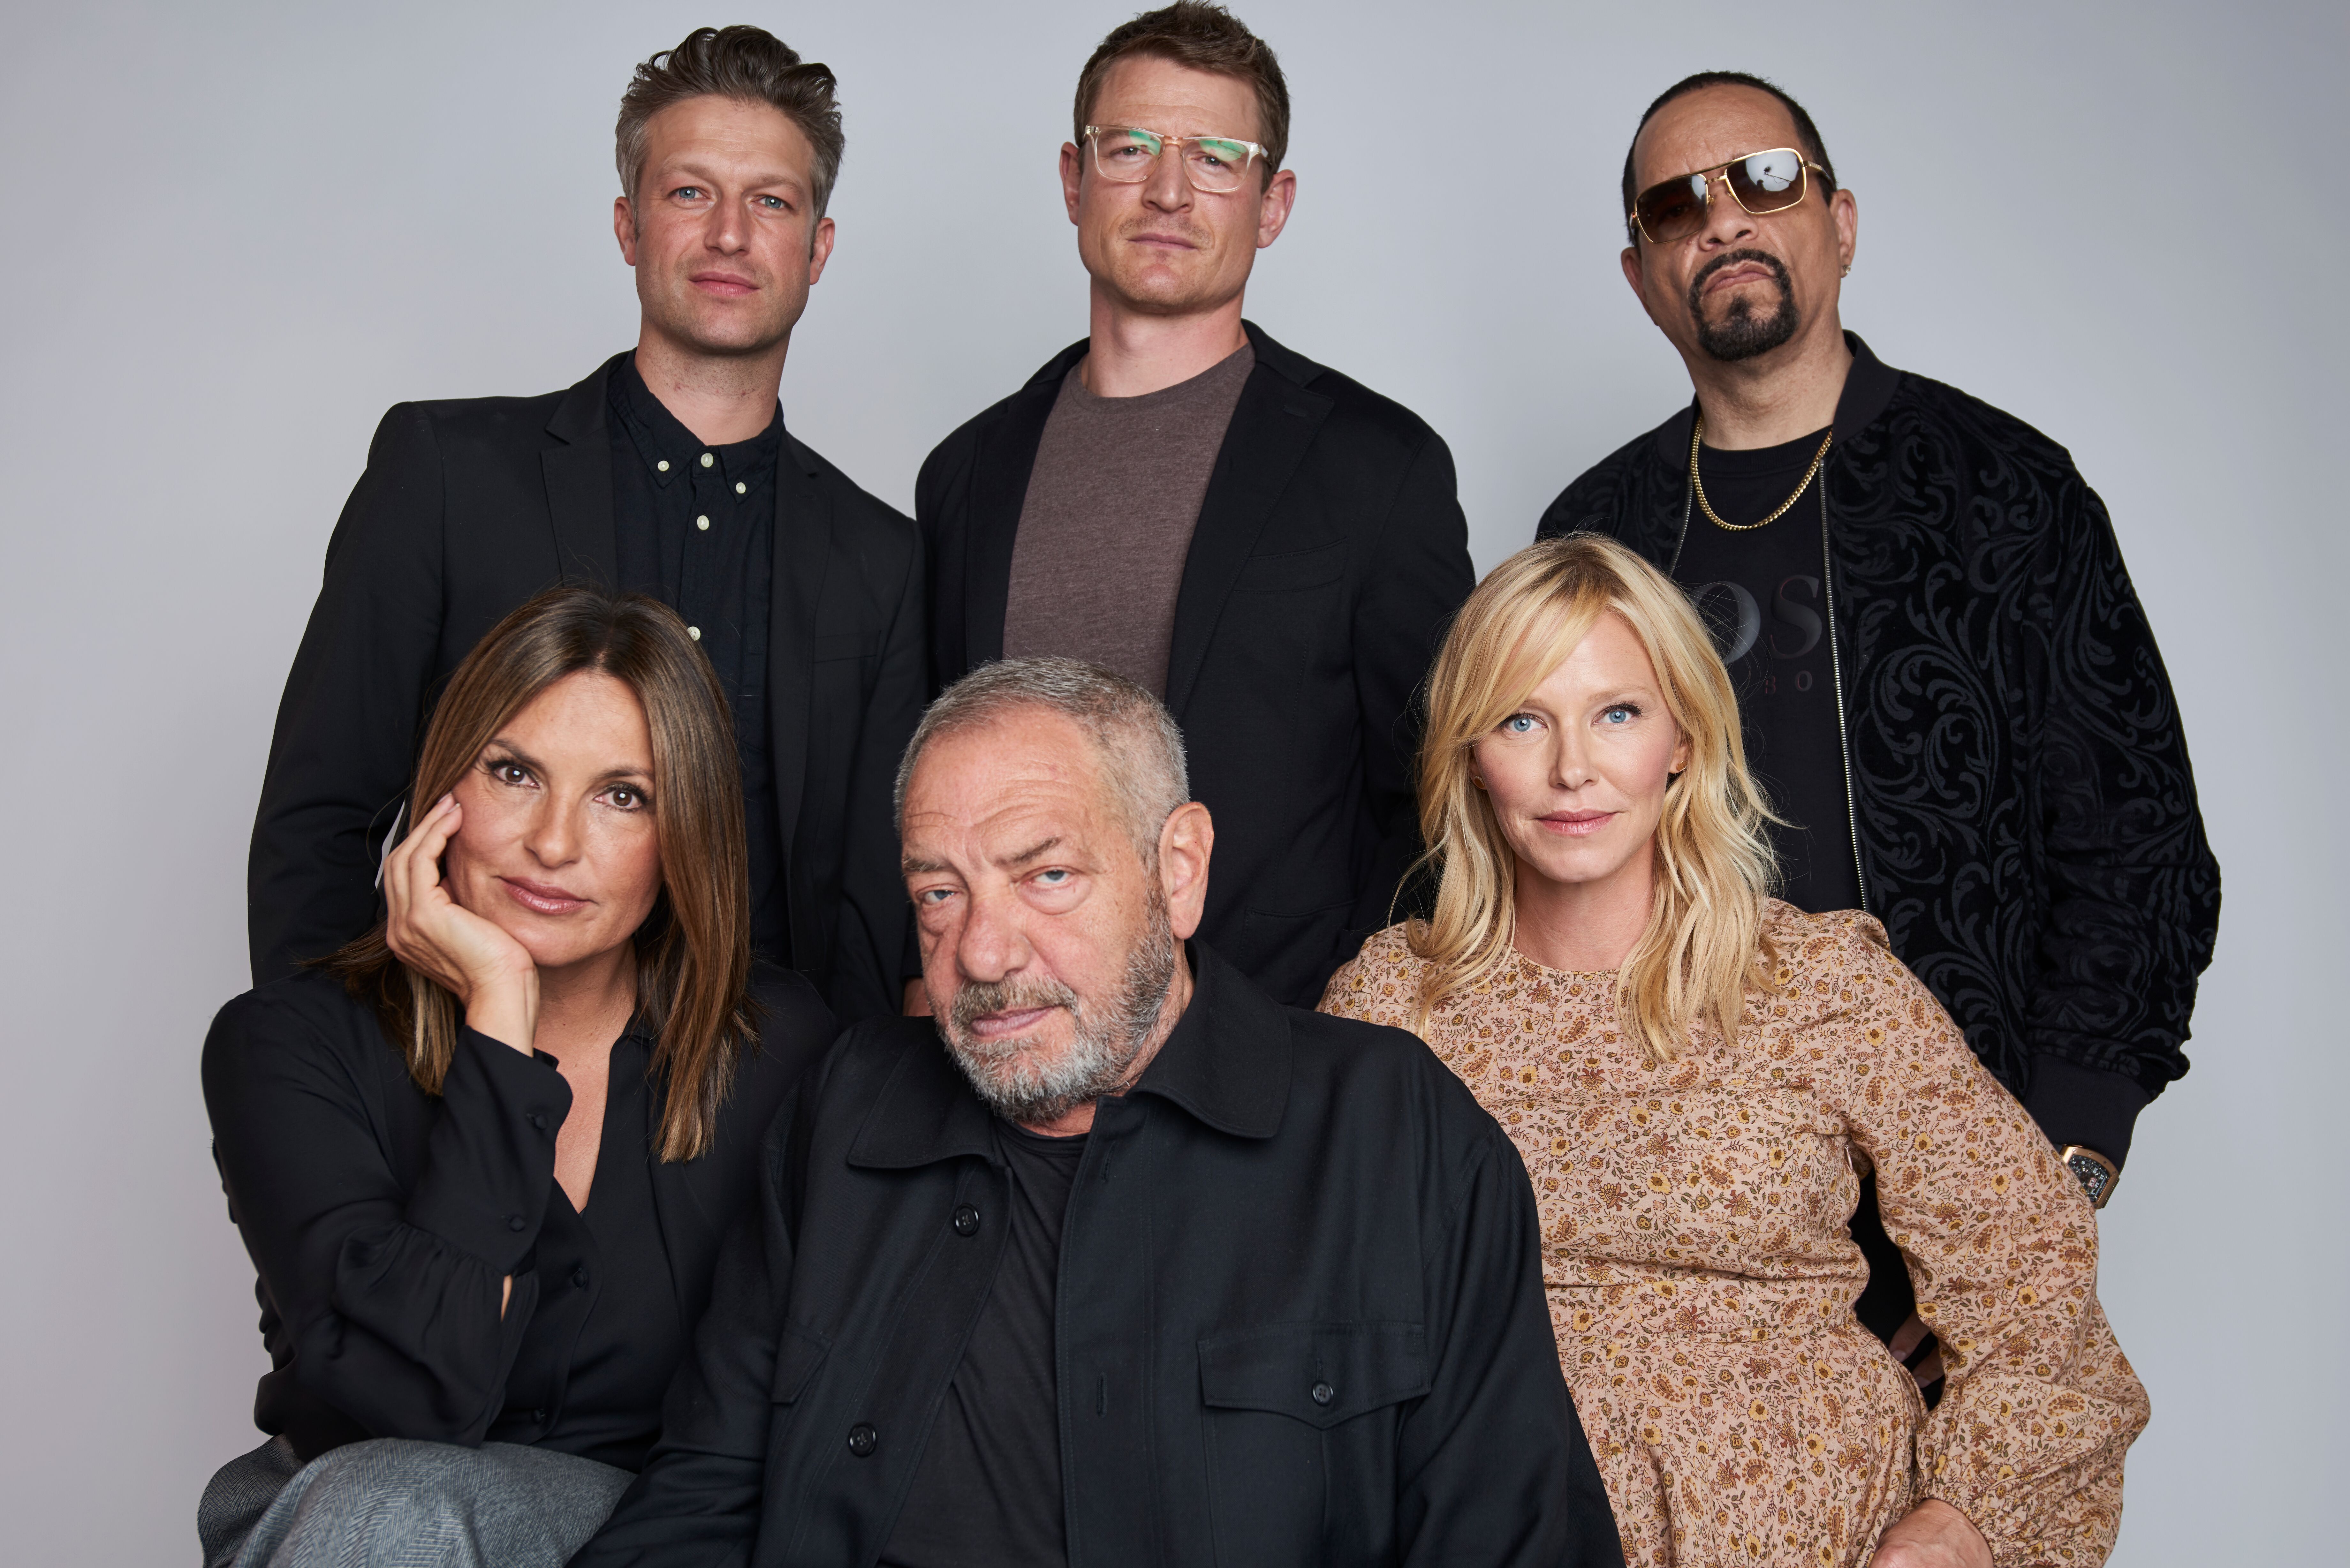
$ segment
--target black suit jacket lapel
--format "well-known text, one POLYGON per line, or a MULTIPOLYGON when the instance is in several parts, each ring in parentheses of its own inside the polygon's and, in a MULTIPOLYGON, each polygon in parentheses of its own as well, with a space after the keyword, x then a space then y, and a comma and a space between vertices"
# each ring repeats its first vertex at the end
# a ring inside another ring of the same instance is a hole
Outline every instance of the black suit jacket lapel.
POLYGON ((1306 384, 1321 368, 1282 348, 1252 323, 1245 324, 1256 353, 1256 361, 1238 400, 1194 529, 1176 607, 1166 684, 1166 705, 1180 721, 1227 600, 1261 534, 1334 405, 1306 384))
POLYGON ((1006 405, 1001 415, 981 437, 973 463, 964 575, 963 665, 957 674, 1002 657, 1011 566, 1019 522, 1044 431, 1066 372, 1088 349, 1082 340, 1056 355, 1006 405))
POLYGON ((816 465, 786 431, 778 457, 770 607, 767 694, 773 783, 787 865, 792 860, 797 816, 803 799, 809 737, 815 627, 833 553, 834 508, 830 495, 816 481, 816 465))
POLYGON ((564 581, 588 581, 608 588, 619 587, 610 452, 606 399, 609 376, 624 356, 616 356, 567 392, 546 430, 560 443, 542 452, 543 472, 560 576, 564 581))

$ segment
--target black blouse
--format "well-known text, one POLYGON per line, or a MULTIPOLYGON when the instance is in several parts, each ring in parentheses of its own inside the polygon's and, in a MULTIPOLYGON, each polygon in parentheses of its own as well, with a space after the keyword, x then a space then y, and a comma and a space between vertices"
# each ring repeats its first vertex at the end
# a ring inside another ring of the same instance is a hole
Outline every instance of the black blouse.
POLYGON ((273 1366, 256 1392, 255 1424, 289 1438, 303 1459, 369 1436, 536 1444, 635 1469, 659 1430, 660 1397, 708 1298, 712 1265, 727 1225, 754 1186, 756 1149, 777 1105, 834 1036, 832 1015, 798 975, 762 965, 754 976, 762 1038, 738 1068, 711 1152, 690 1162, 660 1162, 653 1150, 663 1094, 646 1075, 653 1042, 635 1027, 614 1044, 602 1144, 585 1215, 575 1210, 553 1176, 556 1137, 571 1101, 553 1056, 524 1054, 466 1029, 437 1100, 417 1088, 375 1013, 323 973, 302 973, 245 993, 221 1010, 205 1044, 202 1074, 222 1181, 257 1276, 262 1332, 273 1366), (500 1316, 502 1281, 512 1275, 513 1297, 500 1316))

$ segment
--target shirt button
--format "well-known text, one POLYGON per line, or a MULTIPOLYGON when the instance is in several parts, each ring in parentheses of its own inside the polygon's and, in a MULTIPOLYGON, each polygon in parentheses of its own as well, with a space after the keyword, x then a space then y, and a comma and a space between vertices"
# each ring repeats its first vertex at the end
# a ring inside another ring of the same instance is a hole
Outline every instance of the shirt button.
POLYGON ((1328 1407, 1336 1397, 1336 1388, 1326 1381, 1316 1381, 1309 1390, 1309 1397, 1317 1407, 1328 1407))
POLYGON ((951 1219, 952 1228, 959 1236, 969 1238, 977 1234, 981 1228, 981 1214, 977 1208, 968 1204, 957 1206, 953 1211, 951 1219))
POLYGON ((710 521, 706 514, 697 516, 696 521, 697 530, 707 531, 710 525, 710 521))
POLYGON ((509 1228, 511 1231, 519 1232, 526 1229, 526 1221, 524 1216, 516 1214, 509 1217, 509 1228))
POLYGON ((714 465, 714 455, 705 452, 700 458, 701 465, 706 469, 714 465))
POLYGON ((879 1435, 875 1428, 860 1421, 850 1428, 847 1437, 847 1447, 853 1456, 860 1459, 868 1457, 878 1449, 879 1435))
POLYGON ((542 1131, 546 1129, 546 1122, 545 1116, 539 1113, 532 1113, 528 1118, 531 1124, 535 1128, 542 1131))
POLYGON ((668 472, 671 465, 667 460, 659 460, 656 464, 657 471, 664 472, 668 472))
POLYGON ((576 1288, 586 1288, 589 1282, 589 1275, 586 1266, 582 1265, 576 1268, 570 1279, 576 1288))
POLYGON ((747 493, 747 483, 743 482, 737 482, 734 486, 735 493, 739 495, 747 493))
POLYGON ((690 636, 692 639, 698 642, 702 636, 699 627, 688 627, 690 636))

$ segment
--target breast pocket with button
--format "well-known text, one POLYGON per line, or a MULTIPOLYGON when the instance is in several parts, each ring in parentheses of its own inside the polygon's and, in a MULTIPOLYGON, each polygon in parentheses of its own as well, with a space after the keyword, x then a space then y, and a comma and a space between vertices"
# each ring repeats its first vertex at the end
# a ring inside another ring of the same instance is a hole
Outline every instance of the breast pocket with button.
POLYGON ((1409 1403, 1430 1388, 1425 1332, 1418 1324, 1313 1323, 1271 1325, 1205 1338, 1198 1345, 1218 1552, 1238 1560, 1303 1561, 1323 1556, 1335 1526, 1352 1538, 1368 1527, 1374 1539, 1385 1537, 1395 1490, 1393 1458, 1397 1429, 1409 1403))

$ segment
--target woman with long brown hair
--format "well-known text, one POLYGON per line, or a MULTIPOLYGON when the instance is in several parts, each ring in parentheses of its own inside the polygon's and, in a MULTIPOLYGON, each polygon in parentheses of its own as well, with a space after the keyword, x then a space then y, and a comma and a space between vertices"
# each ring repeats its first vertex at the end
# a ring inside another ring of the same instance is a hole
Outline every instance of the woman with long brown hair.
POLYGON ((754 1188, 758 1139, 802 1067, 831 1042, 832 1017, 804 980, 751 963, 743 810, 733 729, 719 683, 681 622, 655 600, 575 587, 544 593, 501 621, 455 671, 423 737, 402 836, 381 868, 386 916, 374 930, 307 972, 250 992, 221 1011, 204 1047, 203 1082, 229 1206, 255 1263, 271 1371, 261 1382, 255 1416, 270 1441, 223 1469, 207 1490, 199 1522, 208 1564, 561 1563, 598 1525, 659 1434, 660 1399, 707 1295, 716 1250, 730 1216, 754 1188))
POLYGON ((1431 674, 1419 801, 1438 889, 1431 919, 1383 930, 1329 982, 1324 1010, 1418 1031, 1513 1136, 1537 1189, 1547 1293, 1563 1366, 1607 1486, 1629 1563, 1923 1564, 2103 1562, 2119 1521, 2123 1454, 2147 1417, 2146 1396, 2109 1332, 2095 1296, 2096 1227, 2081 1187, 1865 913, 1807 914, 1773 898, 1766 804, 1747 771, 1732 687, 1700 620, 1673 583, 1619 545, 1584 534, 1539 544, 1497 566, 1461 609, 1431 674), (1847 1230, 1862 1172, 1874 1167, 1880 1216, 1907 1257, 1923 1317, 1944 1345, 1944 1393, 1936 1407, 1853 1312, 1868 1271, 1847 1230))

